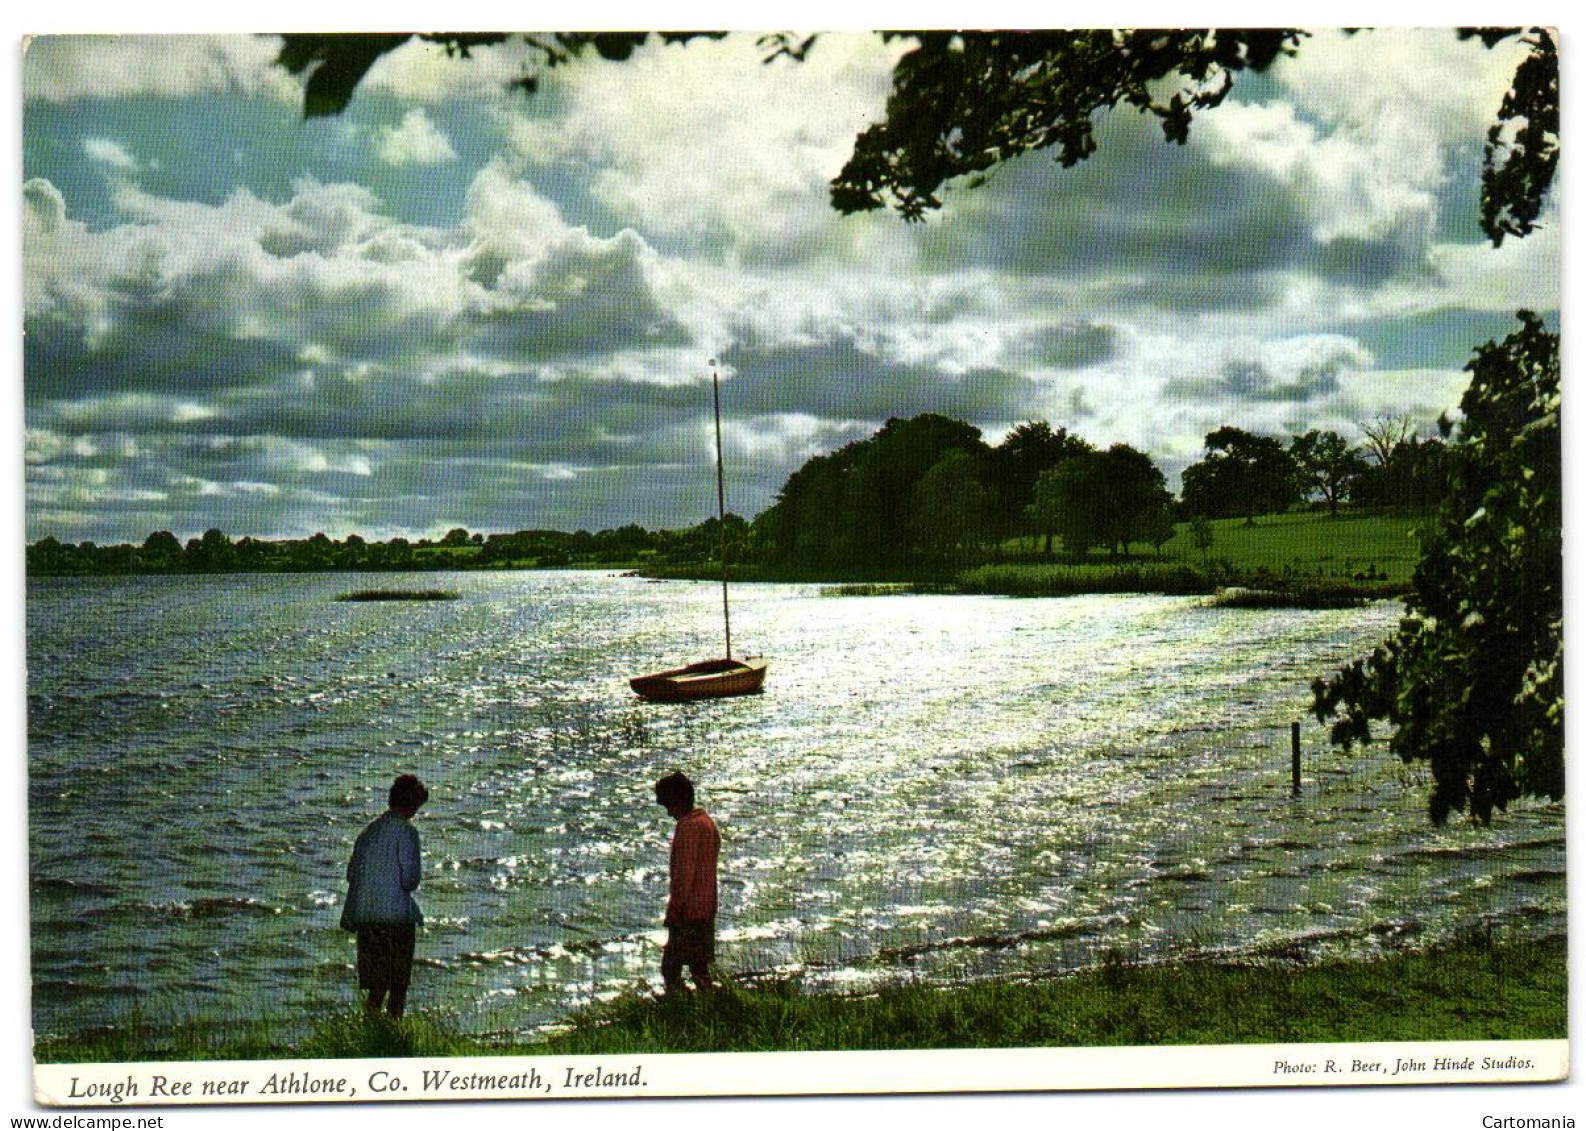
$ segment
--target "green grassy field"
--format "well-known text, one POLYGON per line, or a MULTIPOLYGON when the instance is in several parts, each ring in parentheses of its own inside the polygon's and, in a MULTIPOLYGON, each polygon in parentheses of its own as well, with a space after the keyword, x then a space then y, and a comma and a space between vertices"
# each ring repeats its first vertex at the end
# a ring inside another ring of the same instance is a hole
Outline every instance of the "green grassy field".
POLYGON ((1204 554, 1194 545, 1190 524, 1180 524, 1160 554, 1151 551, 1120 561, 1096 552, 1083 562, 1040 560, 1030 539, 1003 546, 1004 553, 1019 559, 970 568, 957 575, 955 587, 960 591, 1026 596, 1058 596, 1089 592, 1211 593, 1230 586, 1273 591, 1294 604, 1324 604, 1342 600, 1382 598, 1403 594, 1411 581, 1419 552, 1411 531, 1422 518, 1403 515, 1304 512, 1259 517, 1252 525, 1239 518, 1212 521, 1213 543, 1204 554))
MULTIPOLYGON (((1417 516, 1344 513, 1334 516, 1318 512, 1262 516, 1252 526, 1237 518, 1212 521, 1213 541, 1209 556, 1225 560, 1237 570, 1308 573, 1340 581, 1355 580, 1357 575, 1379 578, 1391 584, 1408 585, 1419 554, 1411 530, 1426 519, 1417 516)), ((1174 539, 1163 547, 1164 556, 1198 564, 1202 557, 1194 545, 1188 524, 1179 524, 1174 539)))
POLYGON ((159 1036, 136 1025, 71 1041, 40 1042, 35 1055, 40 1062, 433 1056, 1026 1047, 1056 1047, 1563 1038, 1567 1030, 1567 965, 1564 939, 1498 942, 1478 937, 1429 951, 1397 953, 1374 961, 1346 961, 1296 967, 1185 962, 1147 967, 1110 954, 1090 972, 1042 980, 992 982, 960 987, 902 987, 860 996, 803 993, 793 981, 668 999, 631 995, 573 1016, 568 1029, 537 1043, 492 1044, 458 1034, 444 1016, 421 1013, 395 1024, 350 1013, 325 1020, 305 1041, 277 1043, 266 1020, 187 1025, 159 1036))
MULTIPOLYGON (((1335 515, 1309 511, 1259 517, 1252 525, 1239 518, 1212 521, 1213 543, 1204 554, 1195 546, 1190 523, 1180 524, 1161 552, 1135 544, 1124 559, 1097 550, 1083 560, 1044 557, 1040 538, 1015 538, 998 547, 998 560, 956 570, 895 566, 885 570, 776 566, 760 564, 734 565, 734 580, 825 583, 824 596, 861 596, 903 592, 950 592, 1039 597, 1100 593, 1212 594, 1231 588, 1264 591, 1248 597, 1251 603, 1319 606, 1400 596, 1408 590, 1419 555, 1412 530, 1426 518, 1418 515, 1346 512, 1335 515)), ((715 580, 720 574, 713 564, 645 565, 645 576, 715 580)))

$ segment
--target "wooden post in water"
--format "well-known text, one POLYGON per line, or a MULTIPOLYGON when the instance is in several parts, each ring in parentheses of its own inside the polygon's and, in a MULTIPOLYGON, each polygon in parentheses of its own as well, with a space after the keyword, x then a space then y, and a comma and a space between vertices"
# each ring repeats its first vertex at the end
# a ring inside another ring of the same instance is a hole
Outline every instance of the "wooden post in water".
POLYGON ((1292 790, 1293 796, 1297 797, 1301 796, 1301 762, 1300 723, 1296 721, 1291 723, 1291 768, 1292 790))

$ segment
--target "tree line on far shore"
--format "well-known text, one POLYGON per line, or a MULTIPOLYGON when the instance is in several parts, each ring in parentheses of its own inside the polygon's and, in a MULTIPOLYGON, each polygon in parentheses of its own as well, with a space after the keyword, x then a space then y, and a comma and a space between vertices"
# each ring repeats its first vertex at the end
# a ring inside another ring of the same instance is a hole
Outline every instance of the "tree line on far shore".
POLYGON ((367 540, 356 533, 338 541, 321 532, 304 539, 233 538, 215 527, 184 542, 167 529, 151 533, 139 544, 64 543, 50 536, 27 546, 27 569, 32 575, 557 568, 648 564, 681 567, 718 561, 724 541, 730 562, 783 569, 855 572, 951 568, 1006 555, 1015 539, 1033 539, 1040 556, 1081 559, 1098 550, 1118 559, 1137 547, 1163 547, 1181 521, 1279 513, 1307 503, 1335 513, 1341 505, 1423 511, 1436 505, 1446 487, 1446 448, 1442 438, 1422 439, 1409 417, 1380 418, 1363 426, 1366 443, 1355 447, 1336 432, 1314 430, 1282 440, 1226 425, 1206 435, 1202 458, 1184 470, 1181 499, 1172 498, 1162 472, 1146 454, 1124 443, 1103 448, 1040 419, 1019 425, 994 447, 972 425, 937 414, 890 420, 872 436, 808 461, 788 478, 772 505, 750 522, 729 513, 725 537, 716 517, 682 530, 649 531, 635 524, 597 532, 532 530, 485 535, 457 527, 438 539, 367 540))
MULTIPOLYGON (((626 564, 644 560, 680 565, 711 560, 719 551, 721 522, 713 518, 684 530, 649 531, 635 525, 599 531, 530 530, 485 535, 457 527, 438 539, 367 540, 356 533, 338 541, 321 532, 305 539, 263 539, 246 536, 235 539, 215 527, 184 543, 168 530, 153 532, 140 544, 98 545, 91 541, 74 544, 47 537, 27 546, 27 571, 34 575, 356 571, 558 568, 626 564)), ((728 535, 741 543, 747 525, 741 517, 727 515, 728 535)))

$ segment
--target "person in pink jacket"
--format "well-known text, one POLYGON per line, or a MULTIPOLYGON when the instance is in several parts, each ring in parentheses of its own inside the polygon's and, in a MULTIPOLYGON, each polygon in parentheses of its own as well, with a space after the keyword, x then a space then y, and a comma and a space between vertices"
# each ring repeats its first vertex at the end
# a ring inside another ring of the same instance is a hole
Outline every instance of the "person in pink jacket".
POLYGON ((667 994, 683 988, 683 968, 687 967, 698 990, 709 991, 716 987, 709 971, 715 952, 715 918, 717 907, 717 866, 721 835, 707 812, 695 806, 695 788, 688 776, 676 771, 655 782, 656 800, 676 822, 671 843, 669 895, 664 922, 669 931, 661 962, 661 972, 667 994))

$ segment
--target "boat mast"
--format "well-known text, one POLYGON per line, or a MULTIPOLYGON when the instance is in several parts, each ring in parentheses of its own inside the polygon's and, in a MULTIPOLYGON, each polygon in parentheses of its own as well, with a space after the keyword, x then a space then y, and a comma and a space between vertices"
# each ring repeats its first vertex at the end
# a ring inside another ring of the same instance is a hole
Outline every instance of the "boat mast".
POLYGON ((725 524, 724 483, 721 431, 719 383, 715 368, 716 361, 711 359, 712 375, 717 463, 718 506, 720 532, 720 553, 722 573, 722 596, 725 638, 725 658, 731 660, 731 636, 728 598, 727 543, 727 532, 725 524))

